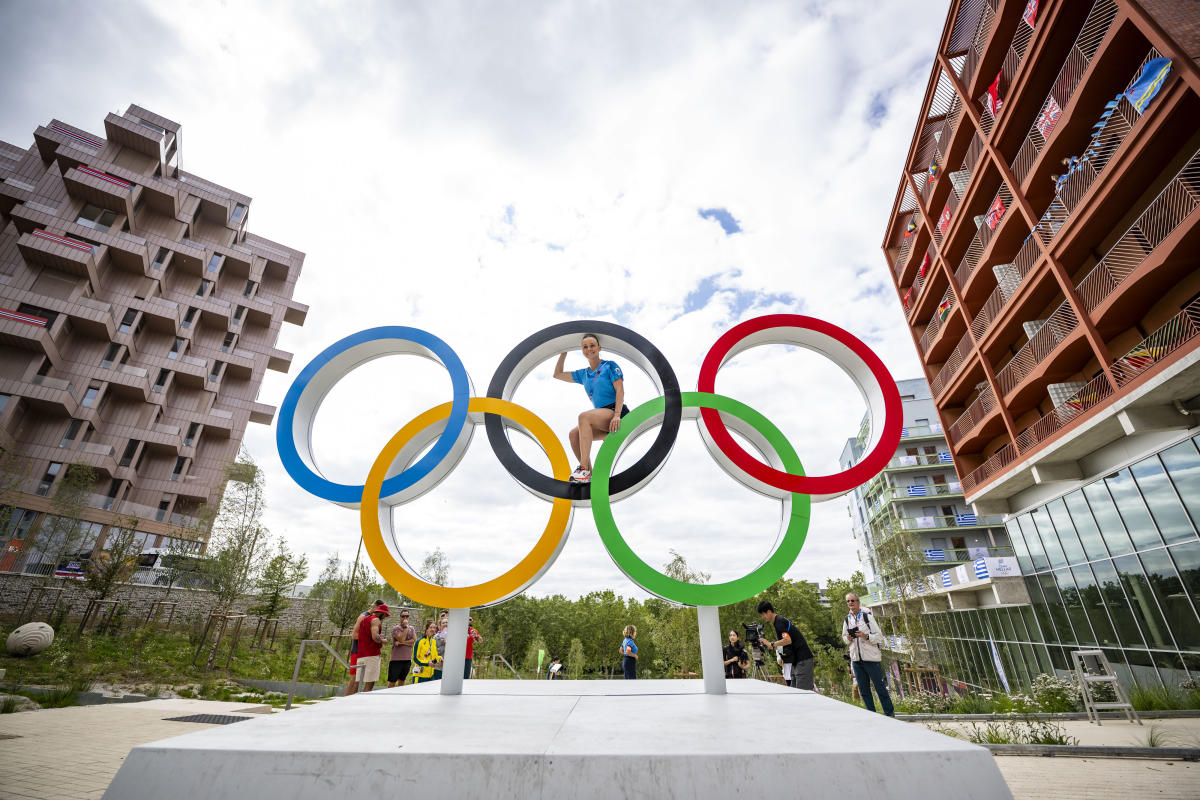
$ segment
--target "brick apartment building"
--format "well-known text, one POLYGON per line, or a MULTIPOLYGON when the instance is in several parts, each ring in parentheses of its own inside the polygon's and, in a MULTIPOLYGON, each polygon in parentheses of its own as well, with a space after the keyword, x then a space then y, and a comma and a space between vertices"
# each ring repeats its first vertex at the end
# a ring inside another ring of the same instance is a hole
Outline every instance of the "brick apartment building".
POLYGON ((980 685, 1025 684, 1037 673, 1069 669, 1071 649, 1100 647, 1126 681, 1155 687, 1200 674, 1200 439, 1200 233, 1200 4, 1150 0, 956 0, 951 4, 882 246, 968 501, 979 515, 1003 515, 1028 597, 976 594, 977 606, 955 607, 953 592, 940 589, 917 600, 927 613, 932 645, 952 650, 962 680, 980 685))
POLYGON ((256 399, 266 369, 287 372, 292 356, 274 347, 284 322, 302 326, 308 308, 292 299, 305 255, 247 231, 251 198, 181 170, 181 125, 135 105, 122 114, 107 114, 101 135, 55 119, 35 129, 31 147, 0 142, 0 446, 11 455, 6 459, 7 530, 0 530, 0 570, 51 574, 56 566, 50 547, 33 545, 58 483, 71 463, 87 463, 97 477, 82 512, 90 541, 101 540, 117 518, 135 518, 145 547, 163 546, 182 526, 207 541, 199 510, 219 504, 226 465, 235 459, 248 422, 269 424, 276 410, 256 399))

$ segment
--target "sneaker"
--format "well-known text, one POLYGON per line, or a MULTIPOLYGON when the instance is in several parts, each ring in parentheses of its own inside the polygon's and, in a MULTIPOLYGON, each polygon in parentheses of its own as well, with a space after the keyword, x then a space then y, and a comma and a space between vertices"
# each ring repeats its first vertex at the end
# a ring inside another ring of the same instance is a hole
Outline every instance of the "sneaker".
POLYGON ((569 479, 569 482, 576 483, 586 483, 590 481, 591 470, 580 466, 573 472, 569 479))

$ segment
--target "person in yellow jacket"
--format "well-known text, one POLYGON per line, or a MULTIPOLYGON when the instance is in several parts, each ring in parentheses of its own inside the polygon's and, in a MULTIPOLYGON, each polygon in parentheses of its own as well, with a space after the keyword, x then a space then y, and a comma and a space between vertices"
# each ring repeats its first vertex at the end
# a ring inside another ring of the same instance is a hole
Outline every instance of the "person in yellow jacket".
POLYGON ((432 620, 425 620, 424 633, 422 638, 418 640, 414 648, 413 661, 413 684, 429 681, 433 679, 434 669, 440 658, 434 636, 437 631, 437 624, 432 620))

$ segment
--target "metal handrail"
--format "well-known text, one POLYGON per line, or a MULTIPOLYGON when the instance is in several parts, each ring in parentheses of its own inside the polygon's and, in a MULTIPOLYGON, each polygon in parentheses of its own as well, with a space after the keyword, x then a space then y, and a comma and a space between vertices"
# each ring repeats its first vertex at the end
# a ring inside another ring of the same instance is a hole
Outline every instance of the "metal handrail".
POLYGON ((326 642, 320 639, 305 639, 300 641, 300 647, 292 679, 291 681, 285 710, 290 710, 292 703, 296 684, 298 681, 306 644, 318 644, 322 646, 347 670, 352 670, 351 666, 326 642))
POLYGON ((497 653, 492 655, 489 666, 489 679, 494 678, 497 659, 511 671, 516 679, 523 679, 521 675, 503 655, 497 653))

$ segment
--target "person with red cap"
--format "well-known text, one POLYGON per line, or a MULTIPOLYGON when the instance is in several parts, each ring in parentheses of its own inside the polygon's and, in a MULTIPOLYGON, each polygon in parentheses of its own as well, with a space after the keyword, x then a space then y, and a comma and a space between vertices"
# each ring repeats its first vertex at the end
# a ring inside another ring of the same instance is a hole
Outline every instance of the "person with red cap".
POLYGON ((370 615, 359 620, 357 628, 358 652, 358 672, 363 685, 362 691, 371 692, 374 685, 379 679, 381 671, 381 654, 383 641, 382 632, 382 619, 391 616, 387 604, 381 604, 373 608, 370 615))
POLYGON ((349 696, 357 692, 359 685, 357 673, 358 645, 358 630, 360 622, 373 614, 374 609, 384 604, 382 599, 376 599, 369 610, 362 612, 351 627, 351 646, 349 656, 349 678, 344 691, 344 696, 349 696))

